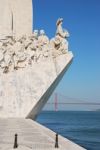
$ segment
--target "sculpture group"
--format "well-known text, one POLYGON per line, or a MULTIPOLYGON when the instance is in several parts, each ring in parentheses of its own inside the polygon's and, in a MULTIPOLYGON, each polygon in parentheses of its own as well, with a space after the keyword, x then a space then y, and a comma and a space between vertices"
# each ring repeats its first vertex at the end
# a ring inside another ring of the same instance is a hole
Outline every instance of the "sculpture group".
POLYGON ((37 62, 37 63, 42 60, 43 61, 44 61, 50 57, 56 58, 59 54, 60 55, 64 54, 68 52, 68 43, 67 39, 69 36, 69 35, 68 31, 64 30, 62 26, 63 20, 64 19, 60 18, 57 21, 56 26, 57 24, 57 29, 55 37, 50 40, 49 39, 45 33, 45 31, 43 30, 37 31, 39 30, 34 30, 33 34, 28 36, 26 35, 21 36, 23 37, 9 36, 4 40, 0 40, 0 72, 4 73, 8 73, 11 71, 18 70, 18 69, 27 67, 32 65, 37 62))

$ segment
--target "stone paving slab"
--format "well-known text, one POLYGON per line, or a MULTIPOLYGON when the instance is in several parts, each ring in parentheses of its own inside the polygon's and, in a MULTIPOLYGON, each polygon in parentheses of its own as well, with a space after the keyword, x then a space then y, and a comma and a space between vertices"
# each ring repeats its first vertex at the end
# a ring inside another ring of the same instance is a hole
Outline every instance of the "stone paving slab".
MULTIPOLYGON (((54 150, 55 143, 55 139, 56 133, 55 133, 47 128, 32 120, 28 119, 23 119, 19 118, 21 119, 0 119, 0 150, 13 150, 15 134, 18 134, 18 148, 15 150, 19 149, 17 150, 54 150)), ((59 135, 58 138, 59 143, 59 147, 58 150, 86 150, 76 144, 64 138, 59 135)))

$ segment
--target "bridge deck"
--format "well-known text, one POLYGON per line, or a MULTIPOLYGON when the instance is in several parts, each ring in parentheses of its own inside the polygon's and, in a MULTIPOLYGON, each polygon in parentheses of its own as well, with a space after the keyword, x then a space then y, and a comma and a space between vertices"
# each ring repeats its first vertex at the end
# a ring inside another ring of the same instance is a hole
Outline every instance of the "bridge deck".
MULTIPOLYGON (((13 149, 14 141, 14 136, 17 132, 18 136, 18 148, 15 150, 19 149, 17 150, 54 150, 55 142, 55 133, 52 131, 37 123, 36 122, 29 119, 0 119, 0 150, 11 150, 13 149)), ((70 141, 60 136, 58 136, 59 144, 59 150, 79 150, 86 150, 84 149, 70 141)))

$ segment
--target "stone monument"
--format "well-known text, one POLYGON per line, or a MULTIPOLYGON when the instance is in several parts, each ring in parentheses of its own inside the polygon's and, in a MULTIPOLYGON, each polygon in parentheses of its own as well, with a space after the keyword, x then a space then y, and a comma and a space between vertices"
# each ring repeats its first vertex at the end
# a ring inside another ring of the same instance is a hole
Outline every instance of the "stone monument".
POLYGON ((9 118, 13 117, 30 118, 35 119, 41 110, 44 105, 47 101, 61 79, 72 61, 73 55, 68 49, 68 41, 67 39, 69 35, 67 31, 63 29, 62 24, 63 20, 62 18, 58 19, 57 24, 57 29, 56 34, 54 38, 50 40, 47 36, 44 30, 35 30, 32 33, 32 0, 0 0, 0 16, 1 20, 0 27, 0 118, 9 118))

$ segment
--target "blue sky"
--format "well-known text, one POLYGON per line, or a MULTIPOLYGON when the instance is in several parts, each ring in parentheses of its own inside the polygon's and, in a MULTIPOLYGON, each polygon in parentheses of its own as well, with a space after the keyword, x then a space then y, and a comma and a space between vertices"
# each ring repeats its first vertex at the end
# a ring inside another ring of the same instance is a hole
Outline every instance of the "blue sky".
POLYGON ((59 85, 56 90, 57 91, 61 93, 70 97, 77 98, 87 101, 93 101, 100 102, 100 0, 33 0, 33 14, 34 22, 33 20, 34 29, 44 29, 46 33, 50 38, 54 36, 55 35, 56 27, 56 20, 60 17, 64 18, 64 22, 63 27, 67 29, 68 29, 69 33, 70 33, 69 44, 69 49, 73 52, 74 56, 74 60, 71 66, 67 72, 59 85))

